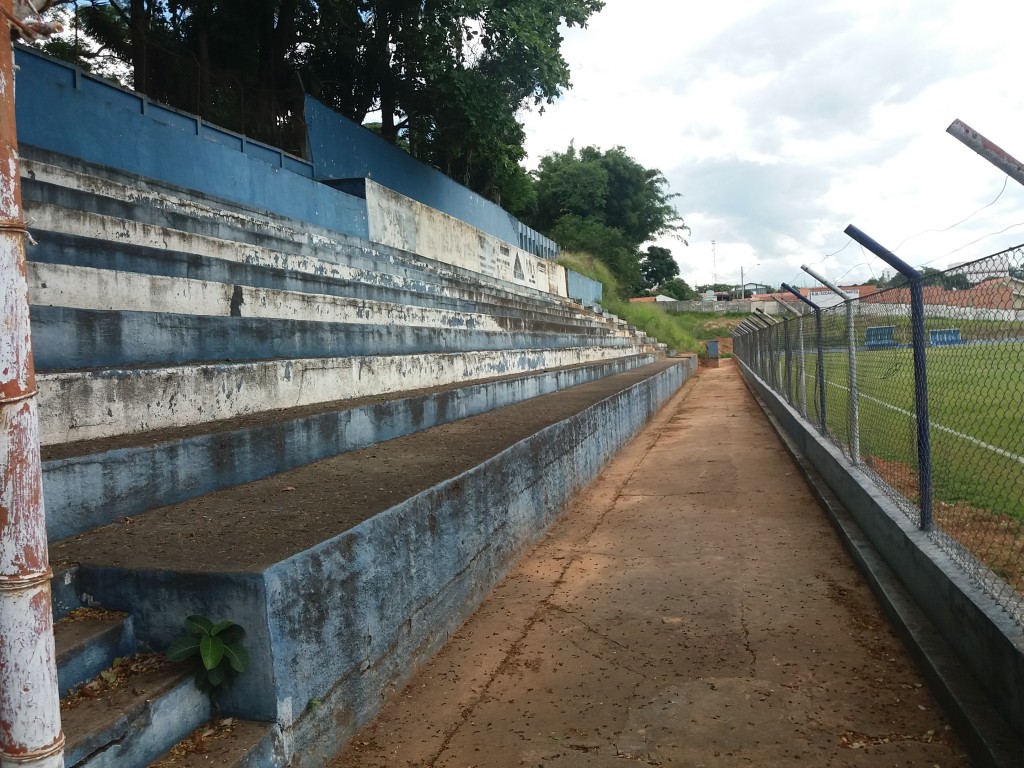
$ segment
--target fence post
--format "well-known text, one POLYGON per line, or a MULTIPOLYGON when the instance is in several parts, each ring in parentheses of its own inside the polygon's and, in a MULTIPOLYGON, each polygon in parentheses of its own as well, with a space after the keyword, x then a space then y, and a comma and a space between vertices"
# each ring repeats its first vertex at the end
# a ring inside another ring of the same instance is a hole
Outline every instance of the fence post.
POLYGON ((819 394, 819 419, 820 431, 822 435, 827 435, 825 382, 823 352, 824 354, 823 335, 823 329, 821 308, 786 283, 782 283, 781 287, 794 295, 800 300, 812 308, 815 314, 816 332, 817 360, 816 369, 819 394))
POLYGON ((786 302, 779 302, 783 307, 797 318, 799 354, 799 382, 798 386, 799 408, 801 415, 806 418, 807 413, 806 406, 805 358, 804 345, 803 314, 792 307, 786 302))
POLYGON ((50 578, 42 489, 35 376, 32 352, 25 256, 25 229, 22 214, 15 117, 13 54, 9 24, 21 25, 22 21, 15 18, 12 0, 0 0, 0 304, 3 308, 3 334, 0 340, 0 459, 2 475, 0 490, 0 719, 0 764, 41 768, 61 768, 64 764, 51 605, 50 578))
POLYGON ((755 312, 765 320, 769 325, 770 363, 771 367, 770 382, 775 390, 780 389, 782 377, 779 372, 779 366, 783 363, 780 359, 779 327, 782 321, 770 315, 761 308, 755 308, 755 312))
POLYGON ((767 370, 770 366, 770 351, 766 332, 770 325, 765 319, 752 312, 749 318, 753 325, 758 329, 756 334, 758 350, 757 358, 758 362, 757 373, 763 380, 768 380, 767 370))
POLYGON ((856 345, 857 345, 854 315, 854 304, 855 296, 844 291, 837 285, 821 275, 807 265, 802 265, 802 269, 837 294, 843 299, 846 308, 849 361, 849 380, 850 400, 849 405, 850 427, 850 449, 852 464, 858 464, 860 456, 859 418, 859 396, 857 376, 856 345))
POLYGON ((784 376, 786 397, 788 402, 792 404, 793 399, 792 360, 791 320, 787 319, 784 322, 784 367, 785 371, 784 376))
POLYGON ((849 237, 873 253, 908 278, 910 290, 915 392, 915 405, 917 417, 917 441, 919 472, 919 490, 921 514, 920 528, 928 532, 933 526, 931 449, 926 360, 926 339, 924 323, 924 306, 921 273, 851 224, 844 231, 849 237))

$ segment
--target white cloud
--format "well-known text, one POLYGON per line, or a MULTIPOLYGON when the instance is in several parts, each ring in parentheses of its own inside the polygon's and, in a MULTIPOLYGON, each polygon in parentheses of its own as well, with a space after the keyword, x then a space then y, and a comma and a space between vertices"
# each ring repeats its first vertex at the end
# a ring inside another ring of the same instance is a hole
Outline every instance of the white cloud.
POLYGON ((944 132, 957 116, 1020 158, 1024 158, 1024 140, 1014 143, 1024 124, 1024 89, 1019 88, 1019 31, 1024 21, 1024 5, 1014 0, 835 0, 810 4, 802 0, 755 0, 699 4, 660 0, 610 0, 587 29, 567 31, 564 52, 572 68, 574 88, 542 115, 526 115, 527 147, 533 160, 569 145, 624 146, 641 164, 662 169, 676 194, 678 209, 692 230, 690 249, 668 240, 689 282, 738 282, 741 265, 758 280, 807 282, 798 265, 809 261, 838 278, 865 279, 887 268, 842 234, 851 222, 914 264, 939 266, 984 256, 1023 241, 1024 188, 1010 180, 998 202, 951 231, 936 233, 990 203, 1001 190, 1005 176, 944 132), (1009 226, 1008 233, 985 237, 1009 226))

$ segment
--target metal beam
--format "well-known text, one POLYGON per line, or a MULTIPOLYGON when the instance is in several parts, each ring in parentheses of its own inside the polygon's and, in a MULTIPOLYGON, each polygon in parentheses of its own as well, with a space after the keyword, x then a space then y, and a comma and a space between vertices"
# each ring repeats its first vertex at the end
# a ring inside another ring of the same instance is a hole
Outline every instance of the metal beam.
POLYGON ((1024 164, 1017 160, 1007 152, 957 118, 947 129, 947 133, 953 136, 1019 183, 1024 185, 1024 164))

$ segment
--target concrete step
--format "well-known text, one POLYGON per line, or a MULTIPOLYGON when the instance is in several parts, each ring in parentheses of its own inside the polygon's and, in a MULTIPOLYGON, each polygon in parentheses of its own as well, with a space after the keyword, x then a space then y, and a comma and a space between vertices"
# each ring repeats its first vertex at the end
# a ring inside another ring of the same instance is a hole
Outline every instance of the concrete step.
POLYGON ((196 688, 192 675, 155 657, 137 656, 125 660, 124 664, 110 673, 118 682, 111 686, 101 677, 77 695, 62 699, 62 724, 65 736, 65 765, 69 768, 145 768, 210 717, 209 697, 196 688), (121 679, 126 669, 140 664, 141 671, 121 679))
POLYGON ((210 257, 198 249, 194 252, 169 250, 161 246, 138 245, 46 230, 36 230, 36 244, 27 251, 30 263, 109 270, 115 272, 200 280, 228 285, 318 294, 466 312, 474 312, 587 324, 597 327, 609 327, 607 321, 595 314, 570 306, 552 296, 521 296, 469 279, 440 280, 429 274, 393 274, 387 264, 384 271, 357 269, 320 258, 276 253, 237 251, 210 257))
MULTIPOLYGON (((462 349, 458 335, 450 346, 460 351, 449 353, 371 355, 373 338, 364 336, 359 356, 264 360, 251 362, 42 373, 38 376, 40 441, 44 446, 211 422, 287 408, 313 406, 345 399, 380 396, 406 391, 610 360, 638 353, 638 348, 622 345, 556 348, 516 349, 477 351, 462 349)), ((379 340, 383 346, 405 331, 414 335, 416 329, 381 329, 379 340)), ((342 340, 351 349, 351 340, 342 340)))
MULTIPOLYGON (((449 326, 423 326, 389 322, 386 317, 364 318, 358 323, 74 309, 62 307, 32 307, 31 316, 37 370, 41 372, 195 365, 205 363, 450 354, 537 352, 596 347, 625 350, 638 346, 635 337, 606 334, 590 329, 584 334, 575 329, 532 323, 522 330, 496 330, 449 326)), ((396 312, 397 318, 411 313, 396 312)))
POLYGON ((496 278, 427 259, 417 254, 377 245, 305 222, 262 211, 258 211, 188 190, 53 153, 26 147, 22 164, 23 197, 27 205, 42 203, 85 212, 104 213, 120 218, 178 229, 186 232, 255 245, 289 244, 311 245, 317 248, 349 248, 368 253, 374 258, 382 257, 391 264, 402 263, 414 265, 415 269, 456 274, 521 295, 551 297, 546 291, 507 283, 496 278))
POLYGON ((280 758, 281 751, 276 742, 276 730, 272 724, 228 718, 215 718, 203 724, 152 764, 149 768, 283 768, 284 764, 280 758))
POLYGON ((434 653, 521 553, 557 516, 559 509, 695 370, 694 359, 656 364, 338 456, 306 467, 160 509, 51 545, 51 560, 78 563, 81 588, 110 607, 133 611, 139 636, 158 649, 179 636, 181 616, 195 614, 230 618, 243 626, 252 663, 220 700, 224 715, 275 722, 281 733, 281 761, 302 768, 322 765, 421 660, 434 653))
POLYGON ((64 693, 95 677, 110 666, 116 658, 131 656, 137 650, 132 618, 127 614, 91 608, 77 608, 56 622, 54 629, 59 690, 64 693))
POLYGON ((73 564, 52 564, 53 576, 51 580, 51 595, 52 619, 55 626, 64 616, 83 606, 78 583, 78 567, 73 564))
POLYGON ((525 287, 408 252, 330 232, 312 233, 307 225, 293 222, 294 231, 283 227, 273 235, 258 231, 260 227, 214 225, 187 215, 167 214, 166 208, 125 203, 88 192, 53 189, 54 194, 45 194, 51 187, 26 180, 25 208, 33 233, 57 232, 137 245, 145 245, 183 251, 219 255, 226 244, 232 244, 246 254, 285 254, 315 258, 358 270, 386 273, 427 284, 438 284, 468 282, 499 291, 508 296, 556 302, 568 308, 570 301, 549 293, 525 287))
MULTIPOLYGON (((257 480, 329 457, 637 368, 655 361, 652 355, 634 355, 564 367, 552 366, 470 383, 461 378, 458 359, 452 359, 454 381, 443 387, 438 382, 439 369, 434 367, 428 390, 399 392, 361 400, 346 399, 306 408, 291 408, 157 432, 114 431, 114 438, 48 445, 43 451, 43 476, 48 536, 54 542, 153 508, 185 500, 223 488, 257 480)), ((53 583, 60 585, 59 605, 80 606, 76 571, 62 570, 53 583)), ((540 361, 554 362, 549 355, 540 361)), ((42 407, 43 414, 54 409, 42 407)))
POLYGON ((573 317, 565 313, 548 312, 481 302, 463 302, 461 309, 358 298, 308 290, 299 291, 96 268, 31 262, 27 271, 31 304, 35 306, 53 306, 92 310, 145 312, 350 323, 376 323, 485 330, 546 330, 551 332, 578 333, 583 329, 597 329, 607 334, 611 329, 588 318, 573 317))

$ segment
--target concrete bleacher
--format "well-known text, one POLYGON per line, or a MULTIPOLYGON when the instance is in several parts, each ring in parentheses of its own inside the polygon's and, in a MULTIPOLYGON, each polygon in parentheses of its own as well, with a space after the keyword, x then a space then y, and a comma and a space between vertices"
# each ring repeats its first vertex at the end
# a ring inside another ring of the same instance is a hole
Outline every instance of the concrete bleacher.
MULTIPOLYGON (((238 752, 222 765, 319 765, 468 613, 563 504, 695 369, 694 359, 666 360, 654 342, 612 316, 582 308, 565 298, 343 233, 24 145, 21 190, 34 245, 28 247, 31 312, 39 391, 47 527, 51 539, 61 688, 74 688, 141 643, 159 650, 180 634, 183 617, 196 613, 242 623, 254 664, 220 700, 221 714, 240 717, 238 752), (306 504, 323 510, 324 526, 275 531, 275 525, 306 504), (429 457, 439 462, 414 485, 400 482, 429 457), (217 542, 216 557, 205 559, 198 542, 217 542), (103 615, 82 619, 82 605, 105 608, 103 615), (350 487, 375 477, 354 501, 350 487), (336 519, 332 512, 353 503, 358 509, 336 519), (421 441, 402 455, 403 439, 421 441), (323 477, 347 476, 345 488, 323 477), (311 472, 304 483, 282 477, 311 472)), ((162 667, 146 671, 130 690, 76 703, 64 717, 68 766, 145 766, 210 716, 209 701, 179 669, 162 667)))

